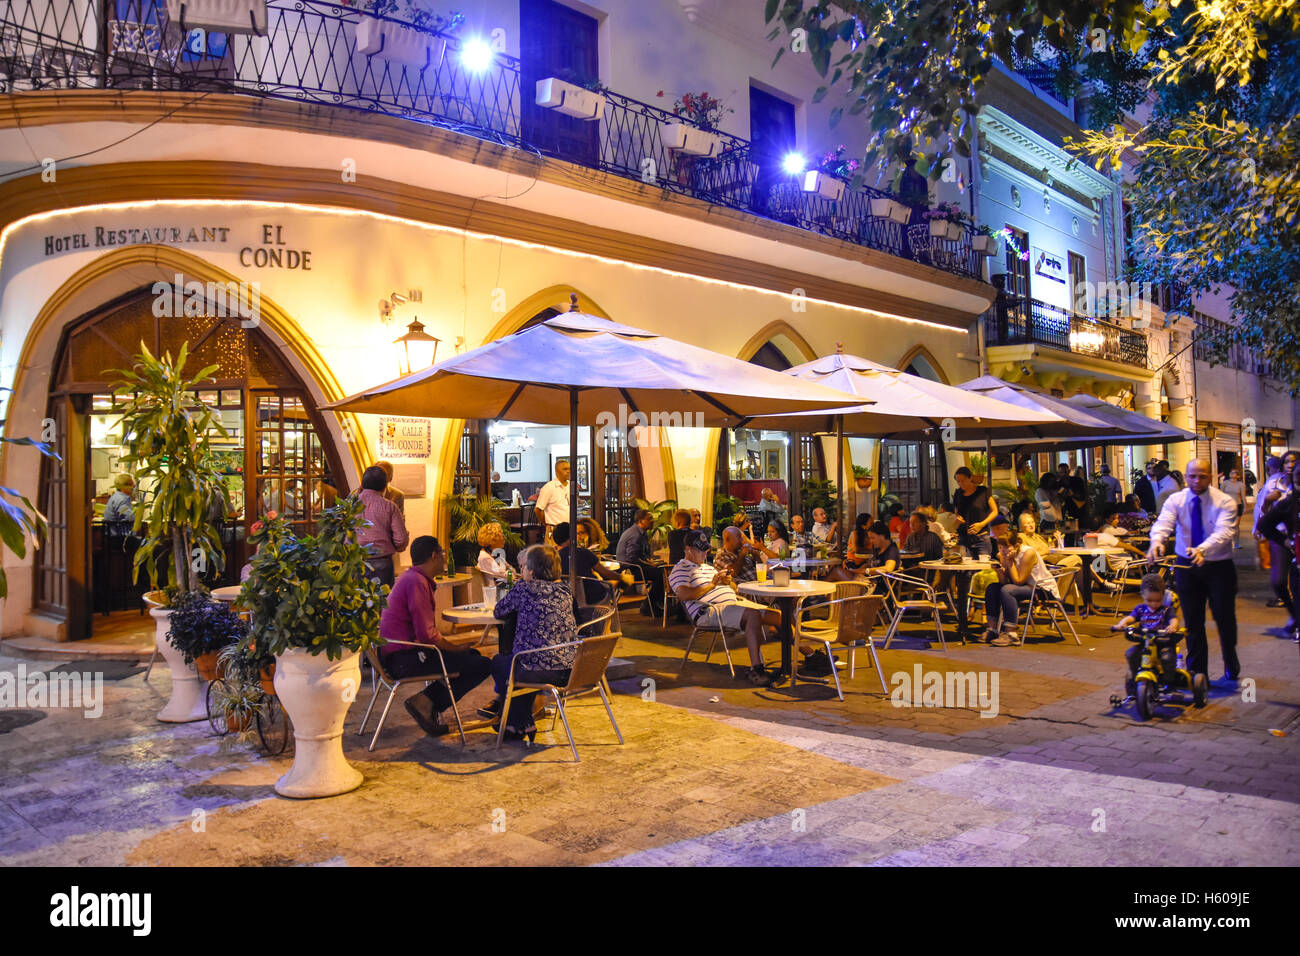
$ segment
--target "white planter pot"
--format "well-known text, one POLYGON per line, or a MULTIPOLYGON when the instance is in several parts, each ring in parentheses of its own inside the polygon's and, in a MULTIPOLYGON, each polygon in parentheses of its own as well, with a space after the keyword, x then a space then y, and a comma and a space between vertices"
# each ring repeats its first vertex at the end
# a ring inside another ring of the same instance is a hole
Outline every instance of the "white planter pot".
POLYGON ((356 32, 358 52, 368 56, 378 56, 392 63, 413 67, 421 71, 440 60, 446 41, 406 26, 370 17, 363 17, 357 24, 356 32))
POLYGON ((964 233, 964 228, 961 224, 943 220, 931 219, 929 223, 929 234, 933 237, 951 240, 961 239, 964 233))
POLYGON ((267 35, 267 13, 266 0, 165 0, 170 21, 183 25, 186 30, 199 28, 214 32, 267 35))
POLYGON ((910 207, 903 203, 890 199, 890 207, 889 218, 902 225, 906 225, 910 222, 912 211, 910 207))
POLYGON ((845 185, 844 181, 817 170, 807 170, 804 177, 803 188, 805 192, 815 192, 822 197, 831 201, 839 201, 844 191, 845 185))
POLYGON ((200 678, 193 663, 186 665, 182 653, 171 645, 167 638, 171 610, 151 606, 150 615, 155 621, 155 644, 169 668, 172 686, 170 700, 157 715, 158 721, 181 723, 206 720, 206 682, 200 678))
POLYGON ((359 654, 346 650, 339 661, 330 661, 325 654, 313 655, 302 649, 292 648, 276 658, 274 685, 281 702, 292 723, 295 741, 295 753, 292 767, 275 785, 276 792, 286 797, 305 798, 333 796, 353 790, 362 783, 363 775, 349 764, 343 756, 342 739, 345 718, 361 682, 359 654))
POLYGON ((677 150, 690 155, 715 156, 722 152, 723 141, 721 136, 713 132, 704 130, 687 123, 669 123, 664 125, 661 134, 662 141, 668 149, 677 150))
POLYGON ((972 238, 971 242, 973 251, 980 255, 991 256, 996 254, 998 250, 999 240, 998 236, 977 235, 972 238))
POLYGON ((877 218, 893 218, 892 216, 894 201, 886 197, 871 197, 869 201, 870 215, 877 218))
POLYGON ((536 81, 535 104, 563 114, 587 121, 599 120, 603 114, 607 99, 603 94, 583 88, 555 77, 550 77, 536 81))

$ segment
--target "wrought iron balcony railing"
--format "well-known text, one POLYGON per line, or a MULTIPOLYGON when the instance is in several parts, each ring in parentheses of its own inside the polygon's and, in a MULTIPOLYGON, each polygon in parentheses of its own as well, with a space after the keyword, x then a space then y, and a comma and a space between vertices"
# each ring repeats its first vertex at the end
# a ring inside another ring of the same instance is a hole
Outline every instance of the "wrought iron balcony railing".
POLYGON ((1034 344, 1148 369, 1147 339, 1143 334, 1087 316, 1080 315, 1042 301, 1000 294, 993 307, 985 315, 986 345, 990 346, 1034 344))
MULTIPOLYGON (((932 265, 957 275, 978 276, 977 260, 964 242, 936 245, 916 230, 872 214, 870 200, 888 195, 871 187, 847 188, 835 202, 807 191, 773 168, 781 158, 760 156, 748 140, 718 131, 712 155, 689 155, 666 138, 668 126, 684 122, 672 113, 608 90, 601 116, 589 123, 534 106, 534 79, 517 59, 496 52, 482 70, 471 70, 463 64, 460 39, 321 0, 269 0, 265 36, 183 30, 168 19, 165 0, 6 0, 0 13, 0 92, 87 88, 213 91, 321 104, 399 117, 626 177, 715 204, 790 223, 800 228, 932 265), (428 59, 421 68, 359 51, 357 25, 366 19, 418 31, 428 38, 428 59)), ((911 223, 921 223, 919 210, 911 206, 911 223)))

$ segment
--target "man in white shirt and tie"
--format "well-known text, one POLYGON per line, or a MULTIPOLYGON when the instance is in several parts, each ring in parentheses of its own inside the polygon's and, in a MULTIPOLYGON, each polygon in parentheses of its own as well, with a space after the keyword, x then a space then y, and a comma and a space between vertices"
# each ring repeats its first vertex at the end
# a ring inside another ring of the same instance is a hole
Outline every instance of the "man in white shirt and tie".
POLYGON ((544 484, 538 495, 535 508, 539 523, 543 525, 543 535, 549 539, 550 530, 556 525, 569 520, 570 500, 570 463, 566 460, 559 460, 555 466, 555 479, 544 484))
POLYGON ((1237 577, 1233 561, 1235 502, 1231 497, 1210 485, 1210 464, 1202 458, 1189 463, 1185 475, 1187 488, 1169 495, 1150 533, 1149 561, 1165 555, 1165 543, 1172 532, 1175 539, 1174 552, 1179 560, 1175 570, 1175 585, 1187 630, 1187 668, 1190 673, 1208 673, 1208 646, 1205 629, 1205 617, 1207 600, 1218 630, 1225 671, 1223 681, 1234 684, 1240 675, 1240 666, 1236 651, 1237 629, 1235 609, 1237 577))

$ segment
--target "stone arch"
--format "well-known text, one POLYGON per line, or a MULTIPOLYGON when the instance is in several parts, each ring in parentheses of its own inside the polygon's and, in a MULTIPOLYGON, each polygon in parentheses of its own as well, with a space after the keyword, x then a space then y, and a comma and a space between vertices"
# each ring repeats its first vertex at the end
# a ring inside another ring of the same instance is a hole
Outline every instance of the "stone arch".
MULTIPOLYGON (((188 251, 164 245, 137 244, 108 252, 74 272, 46 298, 25 332, 5 413, 6 434, 39 436, 64 331, 103 306, 156 281, 172 281, 177 272, 200 283, 238 283, 240 278, 188 251)), ((343 397, 345 393, 303 326, 272 299, 263 295, 259 302, 259 331, 265 336, 318 407, 343 397)), ((356 487, 363 464, 373 458, 367 441, 352 414, 320 414, 325 427, 322 437, 342 453, 339 459, 350 486, 356 487), (345 440, 345 430, 353 440, 345 440)), ((0 448, 0 484, 17 489, 34 501, 39 500, 40 455, 34 449, 6 444, 0 448)), ((33 552, 21 561, 7 555, 6 565, 13 569, 3 628, 7 634, 31 608, 33 552)))
POLYGON ((924 373, 927 369, 931 374, 923 374, 923 377, 929 378, 942 384, 951 384, 941 364, 926 346, 918 344, 911 349, 896 363, 895 367, 901 370, 906 370, 909 365, 916 364, 919 371, 924 373))

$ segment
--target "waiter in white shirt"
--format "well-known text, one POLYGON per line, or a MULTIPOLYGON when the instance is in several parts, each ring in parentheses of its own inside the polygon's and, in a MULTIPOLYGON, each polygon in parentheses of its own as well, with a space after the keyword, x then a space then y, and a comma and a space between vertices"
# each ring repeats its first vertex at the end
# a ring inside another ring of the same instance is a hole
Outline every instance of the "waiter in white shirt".
POLYGON ((1205 617, 1207 600, 1218 630, 1225 671, 1222 680, 1234 684, 1241 673, 1236 650, 1237 630, 1235 608, 1237 577, 1233 559, 1235 503, 1231 497, 1210 485, 1210 464, 1202 458, 1189 463, 1185 476, 1187 488, 1169 495, 1151 531, 1148 561, 1164 556, 1166 539, 1174 532, 1178 563, 1175 569, 1175 589, 1180 600, 1187 631, 1187 667, 1190 673, 1208 673, 1208 646, 1205 629, 1205 617))
POLYGON ((535 506, 535 510, 539 523, 543 525, 544 537, 550 541, 550 531, 556 524, 569 521, 570 499, 570 463, 566 460, 559 460, 555 466, 555 479, 547 482, 540 491, 535 506))
POLYGON ((1159 460, 1154 467, 1152 487, 1156 503, 1155 512, 1159 513, 1163 508, 1164 504, 1168 497, 1180 490, 1177 481, 1172 477, 1168 460, 1159 460))

